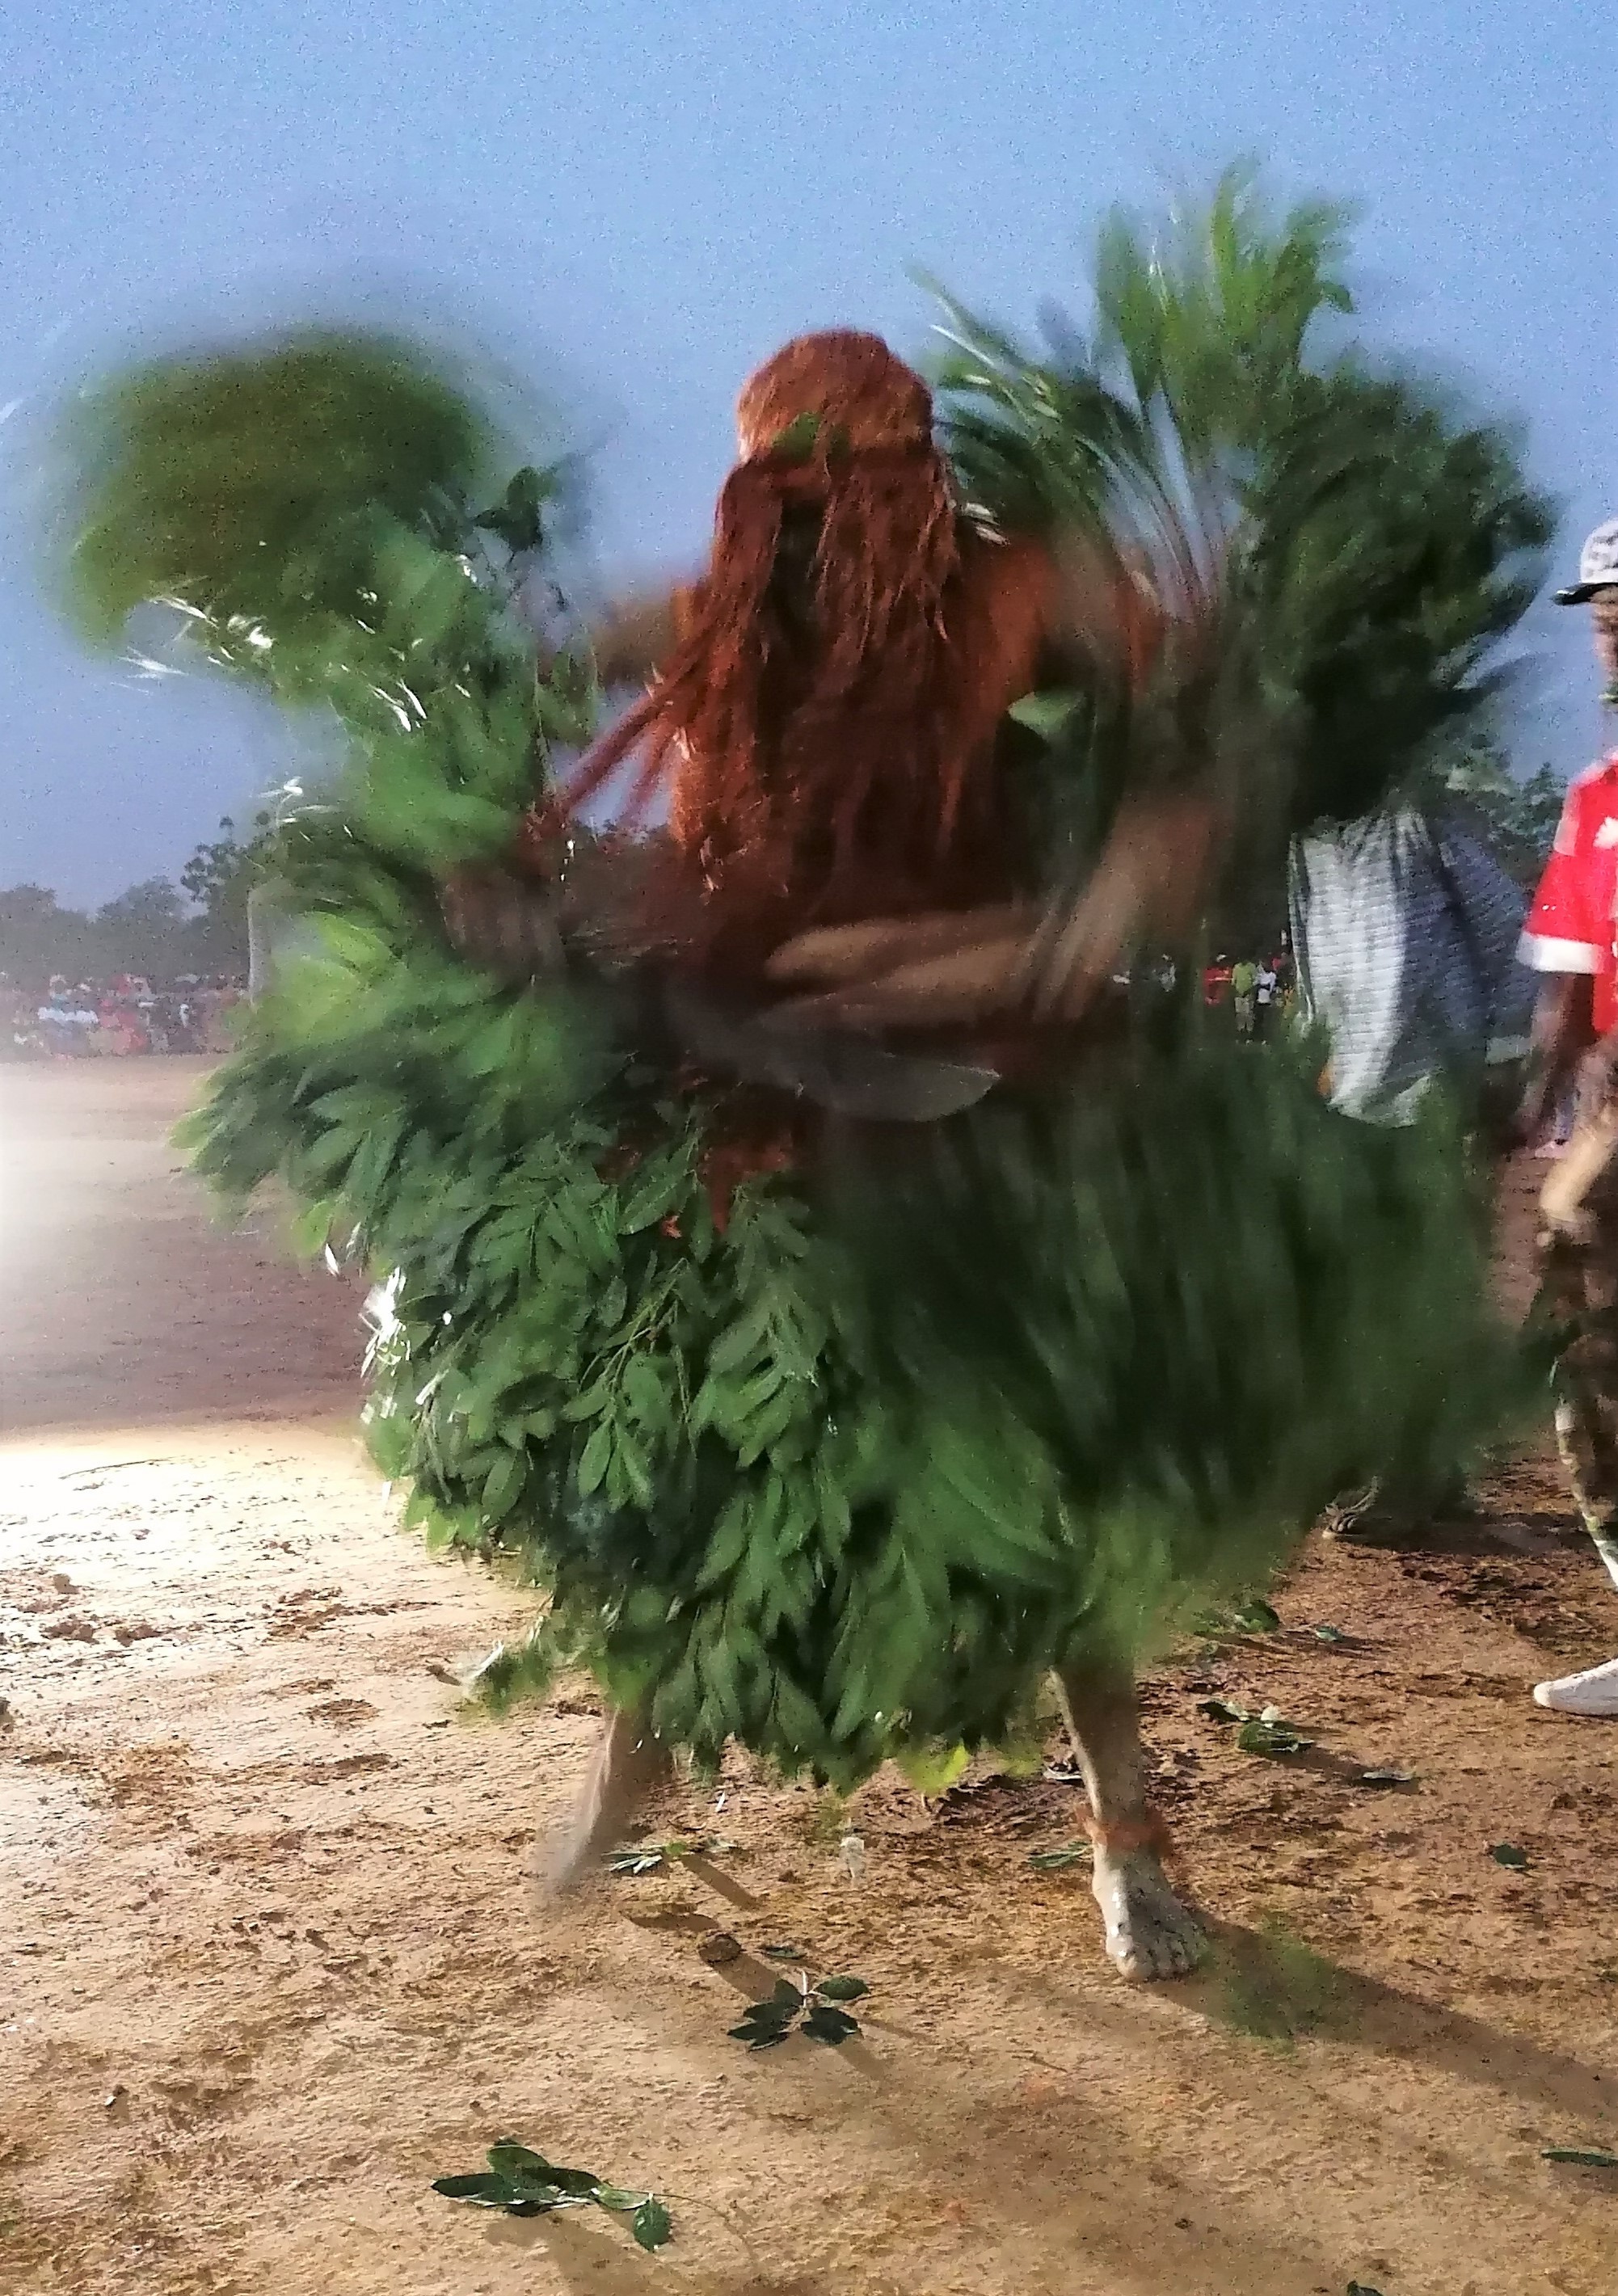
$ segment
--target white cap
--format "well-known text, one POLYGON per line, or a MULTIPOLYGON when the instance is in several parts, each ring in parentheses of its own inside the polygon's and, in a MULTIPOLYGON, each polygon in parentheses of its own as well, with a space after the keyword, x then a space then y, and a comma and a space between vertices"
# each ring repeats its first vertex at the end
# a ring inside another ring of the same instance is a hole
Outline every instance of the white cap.
POLYGON ((1586 603, 1597 591, 1618 586, 1618 517, 1604 521, 1588 537, 1581 554, 1577 584, 1554 593, 1556 603, 1566 605, 1586 603))

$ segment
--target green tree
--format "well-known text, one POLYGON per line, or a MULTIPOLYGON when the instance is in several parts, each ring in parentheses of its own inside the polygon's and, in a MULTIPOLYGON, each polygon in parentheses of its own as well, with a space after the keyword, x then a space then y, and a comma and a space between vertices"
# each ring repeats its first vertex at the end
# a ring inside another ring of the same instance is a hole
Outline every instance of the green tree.
POLYGON ((102 907, 94 922, 102 947, 101 969, 109 972, 127 971, 156 980, 181 969, 185 898, 168 877, 157 877, 138 882, 102 907))
POLYGON ((1514 775, 1507 753, 1498 737, 1485 732, 1470 737, 1433 760, 1414 781, 1411 793, 1423 802, 1458 816, 1474 830, 1507 874, 1526 890, 1532 890, 1548 857, 1565 795, 1565 784, 1548 762, 1524 780, 1514 775))
POLYGON ((0 890, 0 971, 19 983, 41 983, 55 972, 70 973, 75 980, 94 968, 97 952, 95 931, 83 914, 60 907, 54 891, 31 883, 0 890))
POLYGON ((190 921, 186 938, 196 971, 243 972, 248 964, 248 901, 251 887, 263 865, 272 832, 272 816, 263 810, 255 816, 252 834, 244 841, 238 837, 234 820, 227 816, 219 821, 219 836, 198 845, 180 872, 180 883, 199 913, 190 921))

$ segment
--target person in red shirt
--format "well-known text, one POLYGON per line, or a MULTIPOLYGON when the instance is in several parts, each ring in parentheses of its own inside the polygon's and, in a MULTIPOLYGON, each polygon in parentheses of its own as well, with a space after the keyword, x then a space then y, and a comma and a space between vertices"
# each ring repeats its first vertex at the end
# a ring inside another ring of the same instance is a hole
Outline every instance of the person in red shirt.
MULTIPOLYGON (((1558 1445, 1582 1519, 1610 1575, 1618 1585, 1618 755, 1616 750, 1571 784, 1554 845, 1524 931, 1522 960, 1547 976, 1535 1019, 1532 1076, 1522 1118, 1525 1135, 1541 1132, 1559 1095, 1576 1086, 1579 1119, 1565 1156, 1542 1190, 1540 1247, 1545 1302, 1574 1332, 1557 1365, 1556 1417, 1558 1445)), ((1591 534, 1581 554, 1579 582, 1556 594, 1560 604, 1589 604, 1606 701, 1618 703, 1618 518, 1591 534)), ((1558 1712, 1618 1719, 1618 1659, 1534 1687, 1536 1702, 1558 1712)))

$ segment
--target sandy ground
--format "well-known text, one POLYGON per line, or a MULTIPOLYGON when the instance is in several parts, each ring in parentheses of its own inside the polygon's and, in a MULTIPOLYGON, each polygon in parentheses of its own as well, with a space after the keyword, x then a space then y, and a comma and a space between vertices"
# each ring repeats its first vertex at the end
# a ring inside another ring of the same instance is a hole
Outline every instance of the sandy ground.
POLYGON ((355 1293, 285 1266, 268 1220, 234 1238, 211 1230, 163 1135, 198 1071, 156 1062, 0 1073, 0 2284, 7 2290, 286 2296, 1340 2296, 1352 2279, 1387 2296, 1609 2296, 1618 2280, 1618 2173, 1547 2163, 1543 2147, 1618 2143, 1618 1938, 1613 1927, 1615 1726, 1558 1722, 1529 1703, 1532 1679, 1618 1647, 1618 1613, 1543 1462, 1518 1464, 1488 1487, 1489 1516, 1402 1553, 1317 1542, 1278 1598, 1284 1631, 1199 1647, 1146 1686, 1147 1727, 1186 1877, 1222 1924, 1214 1967, 1186 1984, 1132 1992, 1105 1964, 1082 1866, 1043 1874, 1028 1858, 1079 1834, 1077 1788, 975 1777, 931 1810, 885 1778, 859 1798, 865 1878, 845 1871, 834 1810, 747 1776, 683 1798, 663 1821, 729 1837, 715 1861, 602 1884, 565 1915, 541 1906, 530 1882, 537 1840, 572 1792, 595 1723, 584 1694, 497 1725, 464 1719, 446 1678, 522 1619, 523 1598, 404 1539, 347 1434, 358 1349, 355 1293), (599 2214, 523 2224, 452 2206, 427 2187, 504 2135, 669 2198, 677 2239, 653 2261, 599 2214), (836 2054, 804 2041, 749 2057, 726 2029, 774 1974, 752 1952, 777 1942, 871 1983, 863 2038, 836 2054), (1242 1756, 1196 1702, 1214 1693, 1280 1706, 1318 1745, 1285 1764, 1242 1756), (749 1950, 719 1969, 701 1951, 718 1923, 749 1950), (1379 1764, 1417 1774, 1402 1790, 1356 1783, 1379 1764))

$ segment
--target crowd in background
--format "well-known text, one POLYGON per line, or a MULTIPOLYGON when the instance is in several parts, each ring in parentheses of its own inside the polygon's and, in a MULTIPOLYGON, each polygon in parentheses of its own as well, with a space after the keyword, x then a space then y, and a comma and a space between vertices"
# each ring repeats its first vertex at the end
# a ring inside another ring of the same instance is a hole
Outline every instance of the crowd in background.
MULTIPOLYGON (((186 975, 160 988, 141 975, 122 972, 105 981, 71 981, 58 973, 42 987, 21 983, 0 972, 0 1060, 46 1060, 134 1054, 222 1054, 232 1046, 227 1014, 248 993, 244 980, 225 975, 209 980, 186 975)), ((1230 958, 1222 953, 1204 968, 1202 990, 1206 1006, 1228 1010, 1239 1036, 1257 1040, 1283 1021, 1295 998, 1295 968, 1285 936, 1268 956, 1230 958)))
POLYGON ((1241 956, 1234 962, 1222 953, 1205 967, 1202 982, 1204 1004, 1211 1008, 1229 1008, 1238 1036, 1257 1040, 1281 1022, 1293 1005, 1296 990, 1295 966, 1285 936, 1267 956, 1241 956))
POLYGON ((65 1059, 134 1054, 219 1054, 230 1049, 228 1014, 245 995, 245 983, 225 976, 208 980, 187 975, 160 988, 143 976, 123 973, 103 982, 71 982, 63 975, 53 976, 41 989, 0 977, 0 1057, 14 1061, 65 1059))

